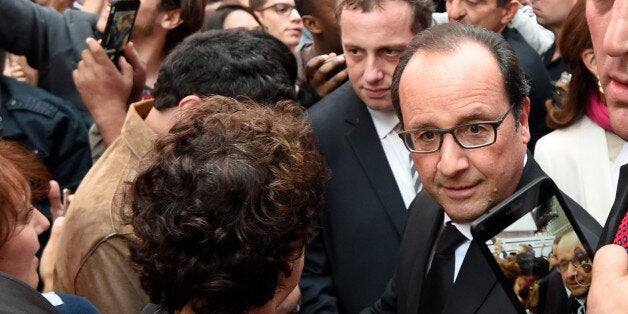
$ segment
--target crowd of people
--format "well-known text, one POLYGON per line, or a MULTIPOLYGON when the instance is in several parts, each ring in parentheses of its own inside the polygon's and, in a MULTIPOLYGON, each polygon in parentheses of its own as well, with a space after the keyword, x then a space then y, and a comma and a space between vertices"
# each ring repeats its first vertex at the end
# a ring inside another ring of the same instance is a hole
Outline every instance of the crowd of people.
POLYGON ((0 2, 0 220, 0 313, 515 313, 523 307, 530 313, 611 313, 628 306, 624 293, 628 289, 628 1, 624 0, 71 0, 5 0, 0 2), (471 233, 473 222, 537 178, 551 177, 567 201, 569 218, 586 237, 579 239, 573 230, 552 233, 550 250, 522 246, 515 252, 495 251, 498 272, 471 233), (119 58, 111 58, 101 44, 112 5, 122 1, 139 1, 128 43, 119 58))

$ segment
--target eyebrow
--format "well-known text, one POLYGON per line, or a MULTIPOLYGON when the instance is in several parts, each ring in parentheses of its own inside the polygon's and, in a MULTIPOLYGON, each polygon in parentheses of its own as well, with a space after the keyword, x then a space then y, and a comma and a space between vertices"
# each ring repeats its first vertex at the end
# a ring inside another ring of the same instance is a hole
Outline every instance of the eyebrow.
POLYGON ((455 125, 446 128, 442 128, 436 127, 433 123, 428 121, 426 122, 422 122, 412 125, 412 128, 408 128, 408 130, 419 129, 447 129, 451 128, 470 123, 488 121, 495 121, 502 117, 501 116, 493 118, 487 118, 488 113, 480 111, 475 111, 470 114, 462 117, 458 119, 455 125))

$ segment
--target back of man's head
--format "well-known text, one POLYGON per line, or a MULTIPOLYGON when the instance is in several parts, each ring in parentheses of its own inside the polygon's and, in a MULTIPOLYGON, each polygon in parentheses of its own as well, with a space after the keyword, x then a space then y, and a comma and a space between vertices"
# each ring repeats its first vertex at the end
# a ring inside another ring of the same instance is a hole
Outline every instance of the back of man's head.
POLYGON ((340 23, 342 12, 345 8, 352 9, 357 9, 363 12, 367 13, 377 9, 381 9, 385 1, 399 1, 406 2, 413 9, 413 23, 411 26, 411 30, 413 33, 417 33, 431 26, 432 23, 433 1, 417 0, 338 0, 338 3, 336 7, 336 17, 340 26, 340 23))
POLYGON ((275 42, 253 34, 249 31, 243 30, 216 30, 193 35, 183 41, 166 59, 160 69, 153 95, 155 99, 155 108, 161 110, 177 106, 184 97, 190 95, 204 96, 217 95, 232 97, 244 96, 261 103, 276 102, 280 100, 296 100, 295 85, 281 63, 276 56, 275 42))
POLYGON ((180 17, 183 22, 175 28, 169 31, 166 38, 166 42, 164 48, 164 52, 170 52, 173 48, 187 37, 199 30, 202 25, 204 16, 204 0, 161 0, 158 8, 162 11, 167 11, 180 9, 180 17))

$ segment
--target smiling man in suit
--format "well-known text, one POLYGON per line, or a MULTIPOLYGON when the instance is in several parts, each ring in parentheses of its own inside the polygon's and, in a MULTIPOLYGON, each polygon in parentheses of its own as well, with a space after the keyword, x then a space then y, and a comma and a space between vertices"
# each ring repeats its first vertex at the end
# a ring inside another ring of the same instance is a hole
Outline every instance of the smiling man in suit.
POLYGON ((399 121, 393 112, 390 90, 393 72, 404 49, 415 34, 431 25, 431 0, 340 0, 336 9, 339 20, 342 44, 345 54, 349 81, 309 109, 309 117, 317 139, 317 144, 333 174, 325 192, 325 209, 306 253, 305 265, 300 285, 302 292, 301 312, 306 313, 354 313, 371 304, 381 295, 395 267, 406 214, 406 209, 416 194, 409 154, 396 134, 399 121))
MULTIPOLYGON (((530 111, 529 88, 515 53, 502 36, 485 29, 456 23, 449 23, 429 28, 415 37, 402 57, 393 79, 392 99, 404 131, 400 132, 420 174, 424 187, 408 210, 408 218, 401 245, 396 273, 383 296, 368 312, 405 313, 516 313, 516 309, 498 282, 495 275, 470 232, 471 223, 494 206, 534 179, 545 175, 528 153, 526 146, 530 139, 528 120, 530 111), (435 253, 446 239, 456 239, 444 254, 449 254, 450 268, 441 270, 444 277, 433 276, 433 270, 441 268, 435 253)), ((572 201, 569 206, 590 243, 594 243, 601 228, 597 222, 572 201)))

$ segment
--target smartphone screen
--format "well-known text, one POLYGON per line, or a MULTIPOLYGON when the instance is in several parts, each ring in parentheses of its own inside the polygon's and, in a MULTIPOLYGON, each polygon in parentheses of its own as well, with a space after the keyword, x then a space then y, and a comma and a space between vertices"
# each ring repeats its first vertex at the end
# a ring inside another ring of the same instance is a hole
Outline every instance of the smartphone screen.
POLYGON ((140 2, 139 0, 115 0, 112 4, 104 34, 102 45, 109 56, 114 61, 123 54, 123 50, 130 39, 133 27, 139 6, 140 2))
POLYGON ((590 248, 575 225, 571 223, 572 220, 560 193, 553 183, 548 178, 531 186, 499 206, 489 216, 473 225, 472 230, 484 244, 482 248, 493 268, 497 273, 502 285, 521 313, 570 313, 574 308, 584 307, 592 277, 592 257, 590 248))

